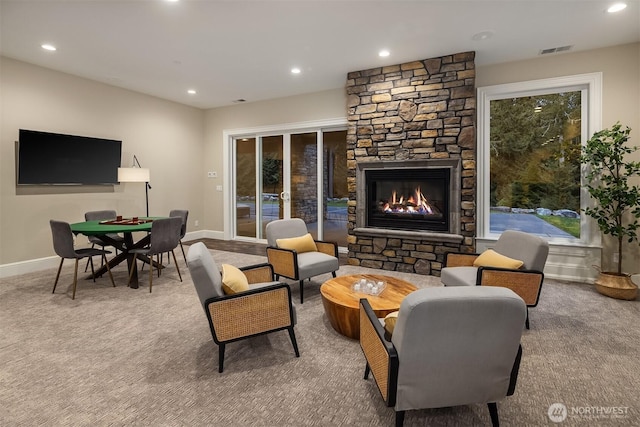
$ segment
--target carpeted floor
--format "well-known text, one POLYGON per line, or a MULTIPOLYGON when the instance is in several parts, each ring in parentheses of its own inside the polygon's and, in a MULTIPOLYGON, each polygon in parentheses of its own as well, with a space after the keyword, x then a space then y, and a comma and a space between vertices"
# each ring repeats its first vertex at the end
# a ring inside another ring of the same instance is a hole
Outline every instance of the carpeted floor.
MULTIPOLYGON (((180 283, 173 264, 154 282, 153 293, 148 293, 146 269, 139 290, 126 288, 126 268, 115 269, 116 288, 112 288, 106 276, 95 283, 81 279, 75 301, 71 299, 72 264, 68 261, 55 294, 50 294, 56 269, 0 280, 0 426, 205 426, 393 426, 394 410, 385 407, 372 380, 363 380, 364 361, 358 342, 336 334, 324 315, 318 286, 331 275, 317 277, 305 289, 305 304, 297 304, 298 324, 295 329, 302 357, 296 358, 285 331, 227 345, 224 374, 217 373, 217 351, 181 255, 177 254, 185 282, 180 283)), ((522 339, 524 352, 516 393, 498 404, 502 426, 553 425, 547 414, 551 403, 564 403, 570 412, 564 425, 640 425, 640 326, 640 302, 614 300, 597 294, 591 286, 546 280, 539 306, 531 310, 531 330, 525 330, 522 339)), ((469 406, 407 412, 405 426, 462 426, 491 425, 486 405, 469 406)), ((242 266, 264 261, 266 257, 211 250, 217 262, 242 266)), ((439 286, 438 277, 398 274, 420 287, 439 286)), ((339 275, 371 270, 342 265, 339 275)), ((299 299, 297 285, 291 287, 295 302, 299 299)))

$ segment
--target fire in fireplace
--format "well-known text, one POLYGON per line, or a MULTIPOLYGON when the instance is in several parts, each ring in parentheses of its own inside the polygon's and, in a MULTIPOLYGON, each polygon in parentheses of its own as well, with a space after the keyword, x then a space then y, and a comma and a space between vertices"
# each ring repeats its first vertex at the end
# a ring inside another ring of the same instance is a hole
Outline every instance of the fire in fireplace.
POLYGON ((400 169, 383 169, 366 171, 365 176, 367 195, 367 211, 366 226, 370 227, 414 230, 449 231, 449 168, 424 168, 420 169, 402 168, 400 169))
POLYGON ((435 205, 431 205, 418 186, 413 192, 413 194, 405 198, 405 195, 398 197, 397 191, 393 190, 390 200, 382 200, 378 203, 381 211, 392 214, 407 215, 411 215, 415 214, 422 215, 432 215, 441 213, 435 205))

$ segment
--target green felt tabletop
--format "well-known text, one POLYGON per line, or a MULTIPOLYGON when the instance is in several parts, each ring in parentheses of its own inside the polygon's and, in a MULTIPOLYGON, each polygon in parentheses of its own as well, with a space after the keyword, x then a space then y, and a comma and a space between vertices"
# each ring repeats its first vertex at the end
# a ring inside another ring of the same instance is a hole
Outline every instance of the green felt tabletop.
MULTIPOLYGON (((98 235, 110 233, 115 233, 145 231, 151 231, 152 222, 148 222, 143 224, 131 225, 123 225, 101 224, 99 220, 92 221, 88 221, 70 224, 72 232, 77 234, 92 235, 98 235)), ((141 219, 159 219, 164 217, 138 217, 141 219)))

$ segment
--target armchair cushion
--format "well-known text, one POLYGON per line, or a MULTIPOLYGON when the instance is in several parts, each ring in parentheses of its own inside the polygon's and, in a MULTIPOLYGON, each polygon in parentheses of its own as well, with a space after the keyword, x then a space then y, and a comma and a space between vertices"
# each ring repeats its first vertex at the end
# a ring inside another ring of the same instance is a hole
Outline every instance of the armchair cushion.
POLYGON ((394 311, 396 312, 389 313, 384 319, 384 328, 391 336, 393 333, 394 329, 397 322, 399 311, 394 311))
POLYGON ((487 249, 487 250, 477 257, 473 264, 476 267, 494 267, 512 269, 520 269, 523 265, 523 261, 511 258, 504 255, 500 254, 495 251, 491 249, 487 249))
POLYGON ((228 264, 222 264, 222 288, 225 294, 229 295, 249 290, 249 286, 247 278, 243 272, 236 267, 228 264))
POLYGON ((476 281, 478 269, 477 267, 469 266, 462 266, 456 267, 443 268, 441 271, 441 282, 447 286, 472 286, 476 285, 476 281))
POLYGON ((298 271, 298 275, 300 280, 306 279, 312 277, 329 272, 339 270, 339 259, 321 252, 307 252, 297 255, 298 271))
POLYGON ((298 237, 286 238, 277 239, 276 241, 278 248, 288 249, 295 250, 298 254, 308 252, 315 252, 318 250, 313 238, 310 233, 298 237))

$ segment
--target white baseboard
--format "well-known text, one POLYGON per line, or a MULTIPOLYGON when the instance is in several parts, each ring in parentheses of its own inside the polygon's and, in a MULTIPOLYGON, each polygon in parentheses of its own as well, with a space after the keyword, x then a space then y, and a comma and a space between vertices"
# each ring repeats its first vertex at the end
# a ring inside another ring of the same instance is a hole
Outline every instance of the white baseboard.
MULTIPOLYGON (((59 256, 52 256, 50 257, 35 259, 0 265, 0 278, 5 278, 58 267, 60 260, 59 256)), ((198 231, 190 232, 186 233, 183 242, 187 243, 188 241, 206 238, 217 239, 224 239, 224 232, 209 230, 200 230, 198 231)))
POLYGON ((53 268, 57 268, 60 262, 60 258, 56 256, 35 259, 0 265, 0 278, 5 278, 53 268))

